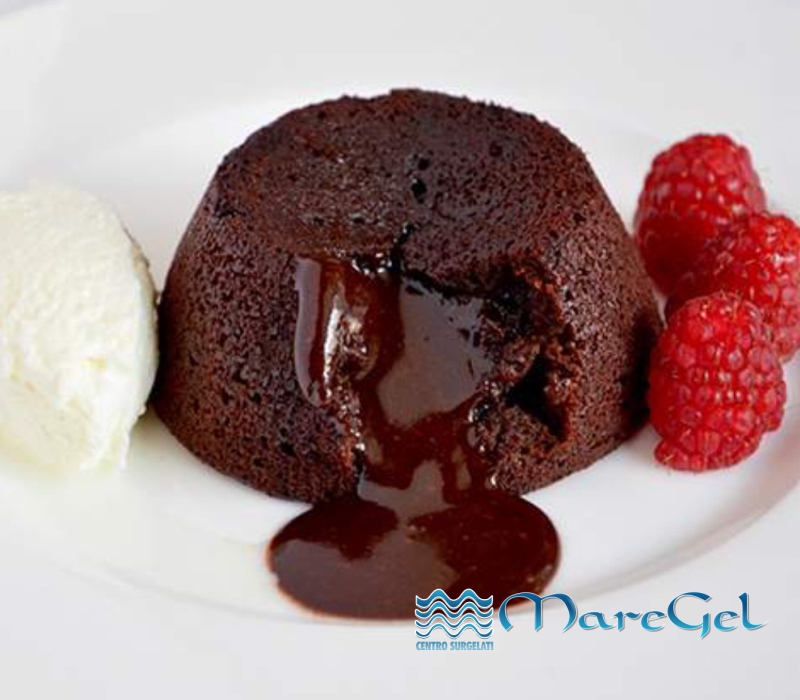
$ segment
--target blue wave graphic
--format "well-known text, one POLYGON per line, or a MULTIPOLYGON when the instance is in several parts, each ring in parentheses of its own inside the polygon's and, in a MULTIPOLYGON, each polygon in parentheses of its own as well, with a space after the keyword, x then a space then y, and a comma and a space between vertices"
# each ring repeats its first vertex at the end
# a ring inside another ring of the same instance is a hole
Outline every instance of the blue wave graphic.
POLYGON ((441 630, 451 639, 457 639, 465 630, 472 630, 480 639, 488 639, 492 634, 493 612, 493 597, 481 598, 471 589, 464 590, 458 598, 451 598, 440 588, 424 598, 416 596, 415 624, 417 637, 425 639, 437 630, 441 630))
POLYGON ((485 608, 493 605, 493 597, 481 598, 471 589, 466 589, 458 598, 454 599, 450 598, 442 589, 435 589, 428 597, 424 598, 416 596, 416 608, 427 608, 433 600, 443 600, 452 608, 458 607, 465 599, 470 598, 481 608, 485 608))
POLYGON ((426 638, 430 636, 435 630, 440 629, 451 639, 457 639, 466 629, 471 629, 482 639, 488 639, 493 634, 491 629, 485 632, 479 631, 475 626, 470 623, 466 623, 457 633, 453 634, 441 624, 434 625, 431 629, 424 633, 417 631, 416 633, 417 637, 426 638))
POLYGON ((473 623, 483 629, 491 628, 493 620, 491 616, 487 619, 482 621, 477 619, 474 615, 468 613, 462 617, 456 623, 452 623, 439 613, 435 615, 425 623, 416 621, 416 629, 430 629, 434 623, 440 623, 445 625, 451 629, 457 629, 460 625, 466 621, 473 623))
POLYGON ((491 606, 484 609, 477 607, 470 601, 465 601, 459 609, 454 611, 449 608, 441 601, 437 601, 424 611, 416 610, 415 616, 420 619, 425 620, 436 614, 443 614, 451 619, 456 618, 467 612, 473 612, 480 617, 491 617, 493 612, 491 606))

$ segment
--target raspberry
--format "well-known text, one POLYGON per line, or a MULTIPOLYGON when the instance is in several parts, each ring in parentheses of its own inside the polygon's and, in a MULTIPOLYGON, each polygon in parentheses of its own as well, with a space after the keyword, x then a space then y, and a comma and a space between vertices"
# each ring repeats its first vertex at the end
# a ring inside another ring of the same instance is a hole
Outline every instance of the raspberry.
POLYGON ((800 228, 786 216, 763 214, 750 214, 735 222, 716 238, 709 241, 691 269, 681 277, 667 305, 668 316, 689 299, 718 291, 725 291, 737 294, 758 307, 766 324, 770 327, 779 355, 787 359, 800 347, 800 228))
POLYGON ((717 235, 718 231, 743 214, 765 209, 765 196, 747 150, 724 135, 701 135, 693 136, 672 146, 654 159, 640 195, 634 223, 635 236, 649 274, 664 293, 670 294, 679 275, 691 266, 707 240, 717 235))
POLYGON ((741 461, 756 450, 764 433, 778 428, 782 419, 786 393, 782 369, 768 330, 757 307, 735 295, 721 292, 690 300, 673 315, 657 343, 651 359, 649 396, 652 424, 662 439, 656 448, 655 456, 659 462, 677 469, 699 471, 729 466, 741 461))

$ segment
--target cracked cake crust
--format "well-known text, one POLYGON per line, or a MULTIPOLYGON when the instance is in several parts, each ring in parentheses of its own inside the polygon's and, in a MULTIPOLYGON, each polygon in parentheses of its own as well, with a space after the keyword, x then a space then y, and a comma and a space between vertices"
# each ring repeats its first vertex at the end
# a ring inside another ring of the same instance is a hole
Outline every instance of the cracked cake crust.
POLYGON ((473 411, 477 437, 493 467, 492 482, 511 492, 528 492, 587 466, 625 440, 645 420, 647 361, 660 324, 650 285, 626 230, 581 151, 551 125, 512 110, 430 92, 403 90, 369 100, 347 97, 296 110, 260 130, 223 160, 189 226, 170 269, 161 304, 161 363, 154 401, 161 418, 184 445, 218 470, 267 493, 315 502, 353 490, 358 478, 357 442, 331 414, 307 401, 298 384, 293 356, 298 307, 295 273, 301 258, 367 261, 395 259, 403 273, 445 294, 484 301, 480 339, 495 365, 483 396, 473 411))

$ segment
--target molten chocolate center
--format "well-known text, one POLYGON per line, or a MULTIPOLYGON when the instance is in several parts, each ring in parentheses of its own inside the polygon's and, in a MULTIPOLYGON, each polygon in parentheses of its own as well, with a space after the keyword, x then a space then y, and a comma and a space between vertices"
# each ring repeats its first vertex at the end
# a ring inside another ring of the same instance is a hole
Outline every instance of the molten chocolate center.
POLYGON ((288 524, 271 542, 269 558, 282 590, 313 610, 344 616, 372 618, 414 617, 415 599, 441 587, 452 598, 471 587, 482 597, 493 596, 496 606, 512 593, 541 590, 555 572, 559 549, 557 535, 545 513, 523 499, 492 488, 490 477, 491 467, 478 446, 471 414, 493 362, 480 350, 481 300, 449 298, 401 274, 389 265, 365 269, 344 262, 303 260, 298 264, 297 283, 300 299, 295 354, 297 377, 308 399, 336 416, 363 471, 356 494, 317 505, 288 524))

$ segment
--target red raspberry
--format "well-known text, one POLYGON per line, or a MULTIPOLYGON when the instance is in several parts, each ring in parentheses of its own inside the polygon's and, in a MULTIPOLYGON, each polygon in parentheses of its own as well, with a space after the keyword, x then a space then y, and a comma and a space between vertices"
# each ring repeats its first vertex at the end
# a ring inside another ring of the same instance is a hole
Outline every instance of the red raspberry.
POLYGON ((656 448, 655 456, 659 462, 677 469, 699 471, 733 465, 753 453, 759 445, 763 432, 778 429, 782 419, 786 393, 781 365, 759 311, 754 305, 732 294, 720 292, 689 301, 673 315, 657 343, 651 359, 649 396, 652 424, 662 439, 656 448))
POLYGON ((758 307, 766 324, 771 328, 779 355, 788 359, 800 346, 800 228, 791 220, 784 216, 761 213, 749 215, 738 220, 716 238, 709 241, 692 268, 680 278, 674 294, 667 303, 668 316, 689 299, 718 291, 734 292, 758 307))
POLYGON ((701 135, 693 136, 672 146, 654 159, 640 196, 634 223, 635 236, 649 274, 664 293, 671 293, 678 278, 694 261, 707 240, 716 236, 719 230, 741 215, 765 209, 765 197, 757 174, 753 168, 748 150, 724 135, 701 135))

